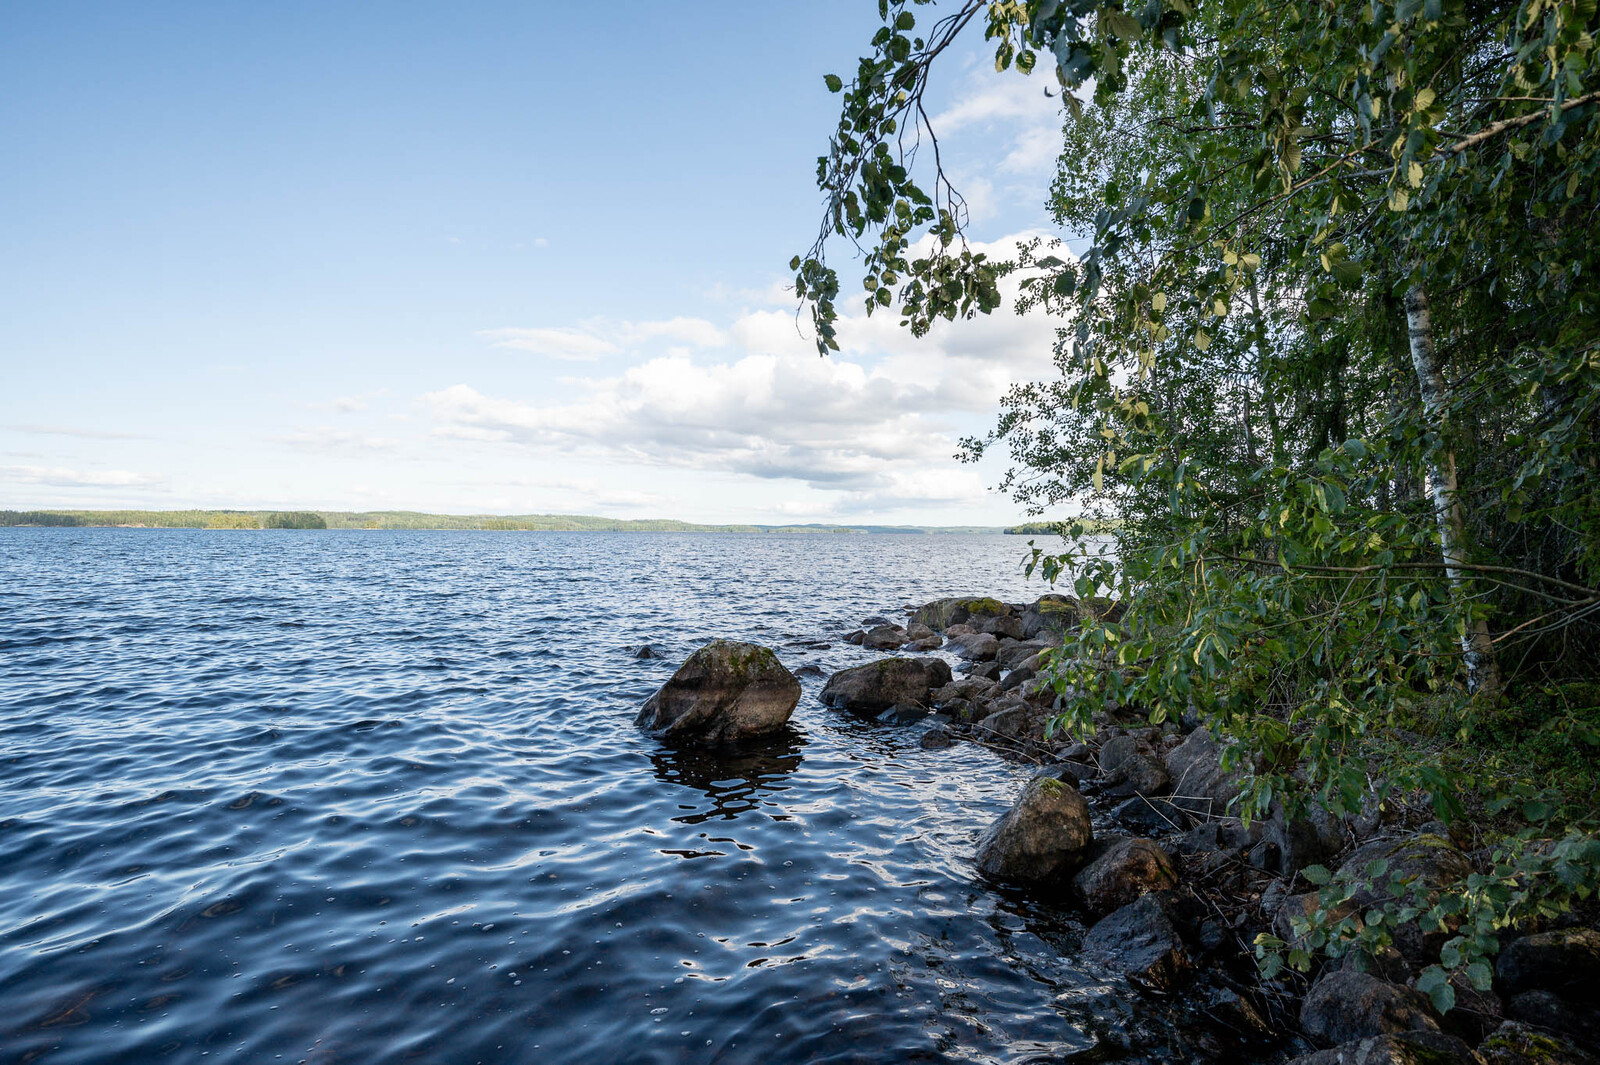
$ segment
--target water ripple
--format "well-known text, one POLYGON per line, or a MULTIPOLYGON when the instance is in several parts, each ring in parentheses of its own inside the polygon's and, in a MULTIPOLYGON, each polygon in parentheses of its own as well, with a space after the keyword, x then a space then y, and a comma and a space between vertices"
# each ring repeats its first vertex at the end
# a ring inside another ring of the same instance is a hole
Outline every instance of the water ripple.
POLYGON ((1002 537, 768 537, 576 534, 234 533, 0 529, 0 1047, 18 1062, 612 1062, 1057 1061, 1080 1056, 1159 1060, 1170 1042, 1159 1017, 1118 997, 1072 960, 1080 929, 1063 915, 994 893, 974 878, 969 859, 975 837, 1015 794, 1020 770, 971 747, 921 751, 916 732, 849 720, 820 707, 813 677, 789 731, 735 756, 663 749, 630 727, 636 707, 696 645, 715 635, 769 642, 789 664, 838 669, 867 657, 841 637, 864 617, 948 593, 1038 595, 1017 572, 1022 542, 1002 537), (642 642, 665 658, 633 659, 642 642))

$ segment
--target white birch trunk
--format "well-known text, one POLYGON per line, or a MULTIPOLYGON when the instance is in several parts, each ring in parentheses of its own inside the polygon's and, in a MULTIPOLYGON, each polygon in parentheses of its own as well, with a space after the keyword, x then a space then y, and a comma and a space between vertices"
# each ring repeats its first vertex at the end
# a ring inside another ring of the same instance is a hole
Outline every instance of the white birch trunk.
MULTIPOLYGON (((1442 443, 1429 457, 1428 482, 1437 520, 1446 575, 1454 591, 1464 602, 1467 592, 1465 565, 1467 560, 1463 511, 1459 499, 1455 454, 1449 443, 1442 443)), ((1424 411, 1443 440, 1445 436, 1443 417, 1447 392, 1435 350, 1429 302, 1420 282, 1409 287, 1405 299, 1409 347, 1421 394, 1424 411)), ((1501 682, 1495 650, 1484 619, 1469 619, 1461 640, 1467 672, 1469 690, 1493 695, 1499 691, 1501 682)))

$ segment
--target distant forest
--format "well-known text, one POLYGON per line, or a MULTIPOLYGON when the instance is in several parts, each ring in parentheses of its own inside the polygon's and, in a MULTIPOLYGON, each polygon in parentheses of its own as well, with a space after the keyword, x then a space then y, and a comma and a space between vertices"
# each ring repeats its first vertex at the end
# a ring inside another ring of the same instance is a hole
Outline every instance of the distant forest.
POLYGON ((623 520, 581 515, 448 515, 403 511, 347 512, 196 510, 149 511, 137 510, 40 510, 26 511, 0 510, 0 526, 189 528, 247 530, 274 529, 665 532, 868 534, 872 533, 995 533, 997 528, 970 526, 947 527, 796 525, 706 525, 665 519, 623 520))

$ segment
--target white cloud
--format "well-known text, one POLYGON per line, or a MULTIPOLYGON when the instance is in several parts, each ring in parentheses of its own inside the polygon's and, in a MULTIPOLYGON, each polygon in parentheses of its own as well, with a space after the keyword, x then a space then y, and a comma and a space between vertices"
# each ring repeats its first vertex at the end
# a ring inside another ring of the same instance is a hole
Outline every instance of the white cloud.
POLYGON ((575 361, 594 361, 602 357, 659 341, 678 341, 700 347, 718 347, 726 343, 726 334, 706 319, 679 316, 664 320, 632 321, 590 320, 574 326, 527 328, 501 328, 480 331, 479 335, 489 339, 494 347, 518 349, 560 359, 575 361))
POLYGON ((0 466, 0 479, 19 483, 58 487, 138 487, 160 489, 166 484, 166 476, 158 474, 147 474, 123 470, 81 471, 58 467, 28 466, 0 466))
MULTIPOLYGON (((914 339, 893 314, 843 314, 838 324, 841 352, 823 359, 801 329, 810 322, 790 309, 745 311, 724 328, 698 318, 646 323, 585 323, 586 335, 631 340, 669 338, 686 342, 613 374, 568 381, 578 394, 570 403, 539 403, 485 393, 461 382, 423 397, 439 438, 531 449, 627 463, 710 471, 770 481, 795 481, 833 496, 839 511, 862 511, 914 504, 974 502, 985 494, 981 476, 954 460, 958 434, 986 424, 1008 384, 1049 373, 1057 321, 1035 314, 1019 318, 1009 310, 1016 282, 1006 281, 1007 303, 992 316, 941 324, 928 338, 914 339)), ((1017 236, 973 248, 1001 257, 1013 255, 1017 236)))

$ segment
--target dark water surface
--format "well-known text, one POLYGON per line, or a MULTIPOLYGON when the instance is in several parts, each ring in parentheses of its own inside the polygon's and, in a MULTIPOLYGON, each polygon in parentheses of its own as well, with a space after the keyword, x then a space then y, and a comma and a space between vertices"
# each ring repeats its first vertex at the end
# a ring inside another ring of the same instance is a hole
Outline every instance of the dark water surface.
POLYGON ((703 640, 721 635, 768 643, 792 669, 811 661, 830 671, 870 657, 837 638, 868 616, 950 593, 1037 597, 1017 568, 1025 541, 1001 536, 783 536, 0 529, 0 1060, 33 1062, 736 1062, 1105 1060, 1141 1029, 1149 1060, 1160 1060, 1161 1024, 1072 960, 1079 929, 1060 915, 993 892, 973 875, 973 841, 1013 797, 1026 771, 972 745, 923 752, 919 727, 885 727, 820 707, 813 677, 783 739, 737 758, 671 752, 631 727, 638 704, 703 640), (648 640, 665 659, 637 661, 629 650, 648 640))

